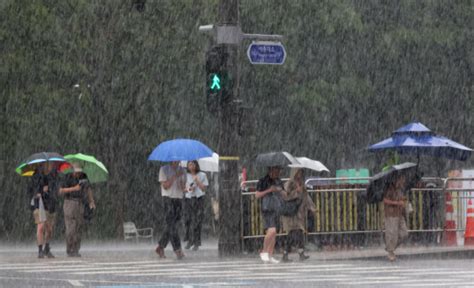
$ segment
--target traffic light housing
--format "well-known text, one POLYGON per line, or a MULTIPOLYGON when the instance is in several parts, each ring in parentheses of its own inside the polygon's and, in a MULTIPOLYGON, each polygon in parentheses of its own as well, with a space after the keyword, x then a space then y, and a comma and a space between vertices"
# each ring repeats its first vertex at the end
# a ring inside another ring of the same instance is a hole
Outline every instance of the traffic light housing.
POLYGON ((206 54, 206 100, 207 106, 210 112, 217 112, 223 103, 224 99, 226 99, 226 94, 228 90, 228 75, 226 67, 227 59, 228 55, 224 46, 213 46, 206 54))

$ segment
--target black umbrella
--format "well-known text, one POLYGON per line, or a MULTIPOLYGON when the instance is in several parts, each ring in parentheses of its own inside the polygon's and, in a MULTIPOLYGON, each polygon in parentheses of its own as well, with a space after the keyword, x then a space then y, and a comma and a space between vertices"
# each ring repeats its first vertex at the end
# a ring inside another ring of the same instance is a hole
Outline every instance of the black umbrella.
POLYGON ((385 191, 391 183, 395 181, 400 175, 404 175, 407 177, 405 190, 410 189, 421 179, 421 175, 418 173, 417 168, 418 165, 410 162, 406 162, 398 165, 394 165, 386 171, 377 174, 372 177, 369 184, 367 188, 367 199, 368 203, 376 203, 382 201, 384 196, 385 191))
POLYGON ((296 158, 289 153, 287 152, 269 152, 271 153, 266 153, 260 154, 257 156, 256 161, 257 165, 268 167, 280 166, 281 167, 287 166, 291 164, 300 164, 296 159, 296 158))

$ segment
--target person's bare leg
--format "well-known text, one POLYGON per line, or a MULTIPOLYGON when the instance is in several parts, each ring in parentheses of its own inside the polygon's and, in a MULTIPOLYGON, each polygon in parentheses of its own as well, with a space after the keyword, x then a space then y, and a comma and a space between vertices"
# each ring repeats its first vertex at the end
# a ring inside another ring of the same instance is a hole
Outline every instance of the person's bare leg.
POLYGON ((44 223, 40 223, 38 224, 37 225, 37 242, 38 246, 40 245, 44 245, 44 223))
POLYGON ((273 240, 274 236, 272 236, 276 233, 276 229, 274 228, 268 228, 264 239, 264 243, 262 252, 266 253, 270 253, 270 248, 274 239, 273 240))
POLYGON ((272 256, 274 252, 274 250, 276 243, 276 232, 272 234, 272 238, 270 247, 269 248, 269 252, 270 256, 272 256))
POLYGON ((44 258, 43 246, 44 244, 44 223, 40 223, 38 224, 37 225, 37 235, 38 253, 38 258, 44 258))
POLYGON ((268 252, 270 257, 273 255, 274 249, 276 242, 276 228, 272 228, 270 229, 269 242, 269 246, 267 252, 268 252))
POLYGON ((268 253, 268 248, 270 245, 271 240, 269 236, 269 231, 267 230, 266 234, 265 234, 263 246, 262 253, 268 253))

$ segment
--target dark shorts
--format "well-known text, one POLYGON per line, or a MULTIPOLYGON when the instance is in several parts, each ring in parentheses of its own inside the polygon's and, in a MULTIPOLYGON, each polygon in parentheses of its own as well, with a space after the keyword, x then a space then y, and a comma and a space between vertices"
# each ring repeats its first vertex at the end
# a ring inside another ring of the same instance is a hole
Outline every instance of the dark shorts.
POLYGON ((266 212, 262 213, 263 222, 264 226, 264 230, 266 230, 270 228, 275 228, 278 230, 279 230, 280 224, 280 217, 278 213, 272 212, 266 212))

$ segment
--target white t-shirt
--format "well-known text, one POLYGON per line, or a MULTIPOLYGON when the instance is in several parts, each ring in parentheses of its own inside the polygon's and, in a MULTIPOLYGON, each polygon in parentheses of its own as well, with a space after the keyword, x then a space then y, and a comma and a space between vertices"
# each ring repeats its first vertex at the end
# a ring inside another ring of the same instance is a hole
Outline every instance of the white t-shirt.
MULTIPOLYGON (((187 191, 191 186, 192 183, 192 187, 196 187, 195 188, 193 192, 186 192, 184 197, 188 198, 197 197, 197 198, 201 197, 205 195, 205 192, 201 190, 195 182, 191 174, 187 172, 186 187, 187 191)), ((203 185, 207 187, 209 185, 207 177, 205 173, 204 172, 200 172, 195 175, 199 178, 198 179, 203 185)))
POLYGON ((166 181, 172 177, 177 174, 177 172, 181 171, 182 175, 174 181, 169 189, 165 189, 161 184, 161 189, 162 195, 167 197, 181 199, 183 198, 183 190, 186 179, 185 176, 186 174, 184 168, 178 166, 175 170, 169 164, 160 168, 159 175, 159 183, 166 181))

